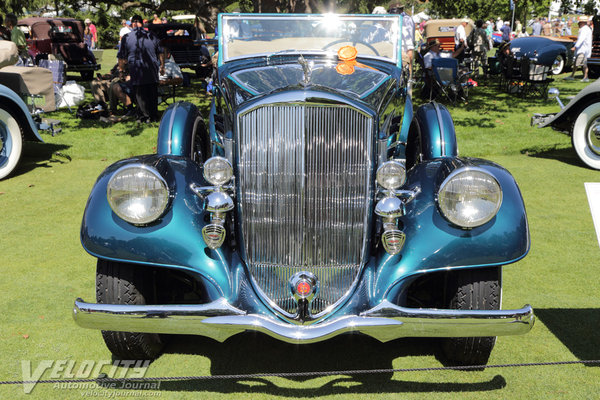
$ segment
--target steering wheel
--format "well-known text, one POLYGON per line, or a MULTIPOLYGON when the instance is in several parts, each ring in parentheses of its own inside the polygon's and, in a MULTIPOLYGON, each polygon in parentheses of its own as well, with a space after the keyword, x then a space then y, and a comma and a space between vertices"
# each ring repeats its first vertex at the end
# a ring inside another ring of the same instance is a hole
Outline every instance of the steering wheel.
MULTIPOLYGON (((379 56, 378 52, 372 45, 361 40, 356 40, 356 39, 352 41, 352 45, 355 46, 360 43, 360 44, 364 45, 374 52, 373 53, 377 56, 379 56)), ((338 39, 327 44, 321 49, 324 50, 328 49, 328 48, 340 43, 349 42, 349 40, 345 39, 338 39)))

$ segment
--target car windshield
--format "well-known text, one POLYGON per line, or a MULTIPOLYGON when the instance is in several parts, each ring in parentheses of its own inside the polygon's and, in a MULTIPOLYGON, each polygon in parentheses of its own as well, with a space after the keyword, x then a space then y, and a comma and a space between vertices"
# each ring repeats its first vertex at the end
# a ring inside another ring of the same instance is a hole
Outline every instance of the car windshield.
POLYGON ((400 15, 339 15, 335 14, 317 15, 312 14, 308 15, 280 14, 275 15, 261 14, 221 14, 219 26, 221 55, 220 64, 233 60, 257 56, 270 56, 278 54, 318 54, 329 53, 336 54, 341 47, 349 45, 356 47, 359 57, 380 59, 399 64, 401 21, 400 15))

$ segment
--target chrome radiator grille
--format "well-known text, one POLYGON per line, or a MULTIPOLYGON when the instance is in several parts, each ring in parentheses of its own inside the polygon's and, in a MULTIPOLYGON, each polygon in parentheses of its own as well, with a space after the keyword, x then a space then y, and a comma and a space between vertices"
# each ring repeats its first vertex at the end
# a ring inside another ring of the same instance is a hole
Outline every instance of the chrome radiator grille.
POLYGON ((373 122, 371 118, 352 108, 344 106, 296 105, 266 105, 239 116, 238 156, 240 221, 242 241, 245 260, 256 283, 268 298, 284 311, 295 313, 295 305, 288 287, 289 278, 298 271, 310 271, 318 277, 321 288, 313 303, 312 312, 316 314, 338 301, 348 292, 360 269, 366 249, 368 214, 372 199, 371 191, 373 122))

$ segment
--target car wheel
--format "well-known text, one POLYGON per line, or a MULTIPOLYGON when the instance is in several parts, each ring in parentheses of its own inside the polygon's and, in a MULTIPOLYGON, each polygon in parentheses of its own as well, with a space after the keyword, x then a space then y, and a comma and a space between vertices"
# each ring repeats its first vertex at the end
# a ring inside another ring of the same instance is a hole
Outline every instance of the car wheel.
POLYGON ((551 70, 553 75, 557 75, 562 73, 564 69, 565 63, 565 59, 563 55, 559 54, 554 61, 551 70))
POLYGON ((10 111, 0 108, 0 179, 2 179, 9 175, 14 169, 18 163, 21 156, 23 139, 20 128, 16 119, 10 111))
MULTIPOLYGON (((143 267, 129 264, 99 259, 97 263, 96 284, 96 295, 98 303, 105 304, 118 304, 137 305, 152 304, 154 284, 152 277, 143 267)), ((103 338, 108 348, 116 359, 139 360, 148 360, 156 358, 161 352, 164 345, 163 338, 160 334, 110 331, 102 331, 103 338)))
MULTIPOLYGON (((499 310, 501 303, 501 268, 494 267, 482 269, 468 269, 456 271, 450 274, 446 284, 446 292, 450 298, 447 308, 462 310, 482 309, 487 310, 499 310)), ((497 337, 460 337, 444 339, 442 344, 443 356, 449 363, 457 365, 486 365, 497 337)))
POLYGON ((588 166, 594 169, 600 169, 600 103, 593 103, 584 109, 577 118, 573 127, 572 136, 572 143, 575 150, 581 160, 588 166))

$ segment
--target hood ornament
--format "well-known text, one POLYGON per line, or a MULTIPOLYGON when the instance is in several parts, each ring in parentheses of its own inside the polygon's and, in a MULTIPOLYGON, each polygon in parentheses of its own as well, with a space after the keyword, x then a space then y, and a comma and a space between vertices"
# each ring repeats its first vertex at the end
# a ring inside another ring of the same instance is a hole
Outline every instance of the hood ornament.
POLYGON ((304 74, 304 77, 302 82, 301 83, 305 86, 309 85, 311 80, 312 70, 312 68, 314 64, 312 61, 310 63, 306 61, 302 55, 301 54, 298 58, 298 63, 302 66, 304 74))

